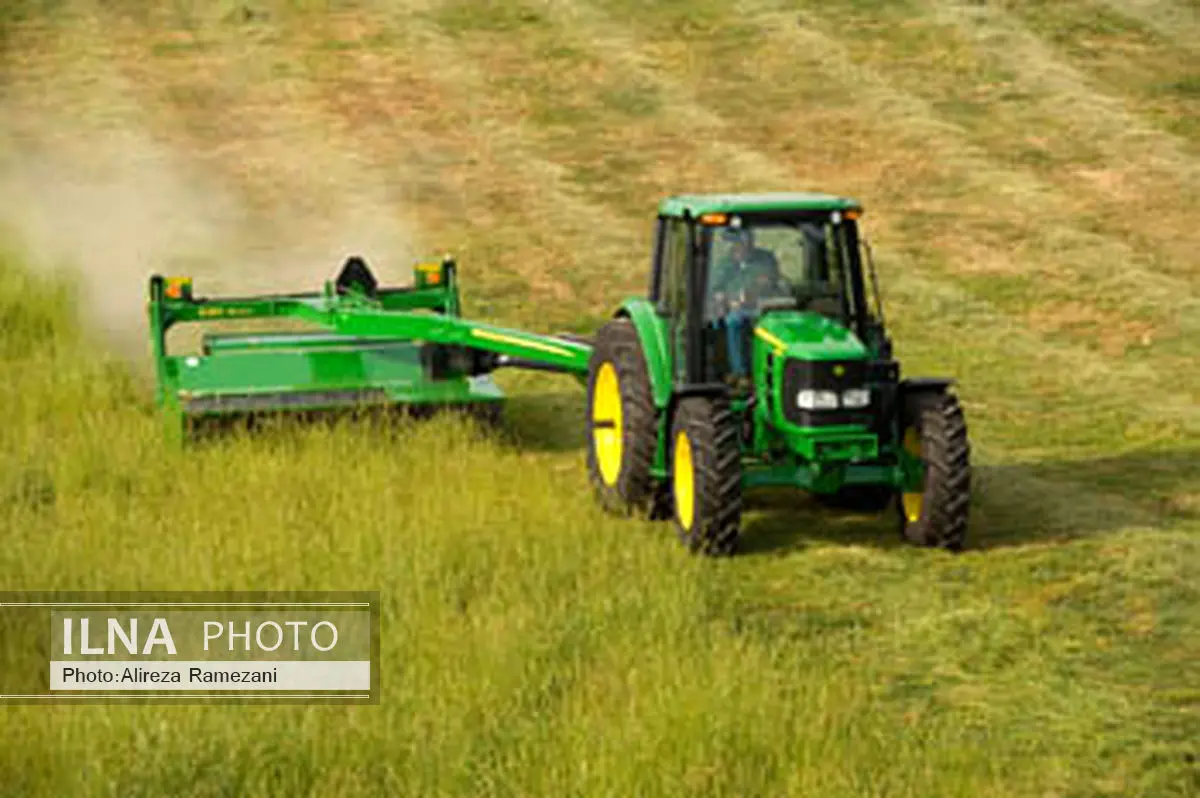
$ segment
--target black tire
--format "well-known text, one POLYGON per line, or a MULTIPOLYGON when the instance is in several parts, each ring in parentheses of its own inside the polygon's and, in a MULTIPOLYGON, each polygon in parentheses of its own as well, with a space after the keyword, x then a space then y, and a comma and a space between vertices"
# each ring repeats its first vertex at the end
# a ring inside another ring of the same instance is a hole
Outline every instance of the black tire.
POLYGON ((920 453, 926 472, 918 508, 906 508, 903 493, 896 502, 901 531, 905 538, 918 545, 960 551, 965 545, 968 524, 971 477, 968 430, 962 409, 955 395, 939 393, 920 393, 907 398, 903 417, 902 434, 919 443, 920 453))
POLYGON ((739 541, 743 498, 740 442, 737 420, 726 400, 695 397, 682 400, 675 411, 669 447, 671 464, 674 524, 681 541, 692 551, 714 556, 733 555, 739 541), (680 436, 685 438, 691 468, 681 460, 680 436), (683 493, 690 472, 691 498, 690 504, 683 493))
POLYGON ((895 500, 895 490, 889 486, 862 485, 846 486, 833 494, 813 493, 815 500, 824 507, 851 512, 878 513, 885 511, 895 500))
POLYGON ((656 486, 650 472, 657 445, 657 421, 645 359, 635 327, 628 319, 616 319, 606 324, 598 333, 589 363, 587 415, 588 441, 587 466, 591 483, 602 506, 611 512, 625 514, 635 511, 651 510, 656 486), (616 380, 620 411, 619 466, 601 456, 600 449, 605 419, 597 417, 597 385, 605 368, 611 368, 616 380))

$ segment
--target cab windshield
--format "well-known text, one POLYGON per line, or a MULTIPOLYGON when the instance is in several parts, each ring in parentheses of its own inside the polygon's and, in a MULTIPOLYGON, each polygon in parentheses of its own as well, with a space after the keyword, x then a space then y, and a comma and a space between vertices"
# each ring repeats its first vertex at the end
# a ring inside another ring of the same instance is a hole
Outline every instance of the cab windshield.
POLYGON ((705 311, 706 321, 714 323, 734 312, 754 317, 771 309, 792 309, 816 312, 846 324, 853 314, 851 267, 846 254, 851 252, 845 224, 834 224, 830 217, 780 221, 744 221, 742 225, 708 228, 705 237, 709 264, 705 311))

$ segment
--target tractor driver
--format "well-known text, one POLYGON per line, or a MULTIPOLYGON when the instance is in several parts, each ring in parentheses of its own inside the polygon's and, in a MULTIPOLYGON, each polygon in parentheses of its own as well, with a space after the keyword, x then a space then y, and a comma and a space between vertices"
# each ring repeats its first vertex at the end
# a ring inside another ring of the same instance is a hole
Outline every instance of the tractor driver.
POLYGON ((724 313, 727 348, 732 379, 739 381, 749 376, 746 330, 757 320, 759 300, 775 297, 791 297, 791 289, 781 275, 777 258, 769 249, 755 247, 753 231, 749 229, 726 228, 721 236, 732 243, 729 255, 716 264, 713 273, 711 296, 718 313, 724 313))

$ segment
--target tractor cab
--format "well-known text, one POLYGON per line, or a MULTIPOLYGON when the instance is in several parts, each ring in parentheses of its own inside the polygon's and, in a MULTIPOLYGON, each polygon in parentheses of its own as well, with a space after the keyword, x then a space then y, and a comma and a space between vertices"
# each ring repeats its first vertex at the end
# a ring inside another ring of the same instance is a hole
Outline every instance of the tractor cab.
POLYGON ((673 198, 661 205, 651 300, 667 322, 676 382, 681 385, 728 384, 736 395, 753 394, 754 337, 770 336, 769 325, 758 325, 767 313, 792 319, 789 330, 808 319, 809 337, 824 338, 841 330, 863 342, 871 357, 888 357, 890 346, 883 332, 878 296, 870 296, 863 271, 857 222, 861 209, 851 201, 825 195, 785 195, 673 198))

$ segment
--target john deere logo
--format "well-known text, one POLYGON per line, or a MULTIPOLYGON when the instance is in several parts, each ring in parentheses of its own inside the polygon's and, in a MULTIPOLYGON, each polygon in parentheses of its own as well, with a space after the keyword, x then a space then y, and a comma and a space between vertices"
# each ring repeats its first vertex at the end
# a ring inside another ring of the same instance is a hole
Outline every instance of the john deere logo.
POLYGON ((835 365, 833 368, 833 375, 839 378, 845 375, 845 367, 841 365, 835 365))

